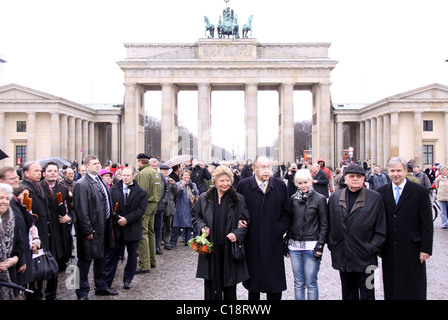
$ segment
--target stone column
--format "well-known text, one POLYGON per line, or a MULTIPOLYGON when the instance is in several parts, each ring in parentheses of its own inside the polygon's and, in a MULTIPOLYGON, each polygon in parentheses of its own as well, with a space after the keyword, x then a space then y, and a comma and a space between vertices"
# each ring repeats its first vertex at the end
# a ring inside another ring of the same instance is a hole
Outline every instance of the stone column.
POLYGON ((27 141, 28 139, 27 148, 27 160, 37 160, 36 156, 36 112, 30 112, 28 113, 27 124, 27 141))
MULTIPOLYGON (((123 138, 122 142, 124 159, 124 163, 127 163, 131 166, 135 166, 137 162, 136 155, 140 152, 144 152, 144 150, 138 150, 137 142, 138 132, 138 108, 137 104, 138 96, 137 84, 125 84, 125 88, 124 107, 125 110, 123 138)), ((98 143, 96 153, 98 153, 100 145, 98 143)))
POLYGON ((391 115, 390 123, 391 131, 391 136, 390 134, 391 139, 390 156, 393 157, 398 157, 399 155, 399 116, 398 112, 392 112, 391 115))
POLYGON ((80 149, 81 151, 82 145, 82 122, 80 118, 76 118, 75 121, 75 149, 74 156, 78 163, 81 163, 82 159, 82 155, 80 149))
POLYGON ((361 163, 367 158, 365 152, 365 144, 366 146, 365 139, 366 130, 365 127, 365 121, 360 121, 360 126, 359 141, 360 139, 359 146, 359 159, 357 159, 361 161, 361 163))
POLYGON ((279 161, 286 163, 295 161, 294 148, 294 103, 293 99, 294 93, 294 83, 284 83, 279 86, 280 103, 279 108, 279 161))
POLYGON ((212 89, 210 83, 199 83, 198 86, 198 156, 201 161, 207 163, 211 161, 212 142, 211 139, 211 93, 212 89))
POLYGON ((377 130, 376 134, 377 140, 377 161, 375 161, 383 167, 385 162, 384 157, 384 149, 383 140, 384 142, 383 133, 383 116, 379 116, 377 119, 377 130))
MULTIPOLYGON (((4 128, 5 120, 5 114, 4 112, 0 112, 0 150, 1 150, 5 152, 5 132, 4 128)), ((0 160, 0 165, 2 165, 4 164, 4 160, 0 160)), ((13 162, 12 162, 13 164, 15 163, 13 162)), ((11 155, 10 157, 12 158, 11 155)))
POLYGON ((422 141, 423 125, 422 116, 422 112, 419 112, 415 111, 414 114, 414 159, 415 163, 419 165, 422 169, 423 165, 422 160, 423 152, 422 141))
POLYGON ((88 133, 89 135, 88 126, 88 121, 86 120, 82 120, 82 148, 84 151, 82 154, 82 158, 83 158, 88 155, 89 144, 89 140, 88 133))
POLYGON ((116 121, 111 122, 111 159, 110 159, 113 163, 118 161, 118 120, 116 121))
POLYGON ((371 123, 370 119, 367 119, 365 122, 365 159, 362 160, 365 160, 371 158, 371 123))
POLYGON ((60 117, 60 156, 65 159, 68 159, 68 118, 66 114, 61 114, 60 117))
POLYGON ((92 155, 95 154, 95 142, 94 144, 95 138, 94 123, 93 121, 89 121, 88 124, 88 141, 89 139, 88 146, 88 155, 92 155))
POLYGON ((51 116, 51 152, 50 156, 53 157, 59 157, 60 155, 60 126, 59 113, 52 113, 51 116))
POLYGON ((371 164, 373 164, 377 162, 377 137, 376 132, 377 134, 376 123, 376 118, 372 117, 374 118, 371 118, 371 128, 370 126, 371 132, 371 138, 370 136, 371 142, 371 164))
POLYGON ((177 118, 177 88, 174 84, 170 83, 163 83, 162 86, 162 96, 161 135, 161 143, 162 147, 161 154, 161 159, 165 161, 169 160, 172 156, 178 155, 178 141, 177 118))
POLYGON ((322 158, 326 161, 330 161, 332 152, 331 148, 330 117, 330 109, 331 105, 330 92, 330 83, 320 83, 314 86, 312 90, 314 99, 315 108, 318 112, 313 115, 313 132, 317 133, 312 135, 314 138, 312 143, 313 147, 313 159, 322 158))
POLYGON ((69 116, 68 119, 68 160, 73 161, 75 158, 75 146, 76 136, 75 119, 73 116, 69 116))
POLYGON ((338 114, 336 121, 336 140, 337 138, 336 147, 336 158, 335 156, 336 162, 336 166, 338 167, 342 160, 343 146, 344 137, 343 134, 344 133, 343 126, 344 125, 343 121, 339 119, 340 117, 338 114))
POLYGON ((390 114, 387 114, 383 115, 383 135, 384 157, 384 161, 383 166, 386 166, 388 160, 391 156, 391 133, 390 118, 390 114))
POLYGON ((252 159, 254 162, 258 154, 258 93, 258 84, 254 83, 250 83, 245 86, 245 127, 246 132, 245 149, 245 159, 252 159))

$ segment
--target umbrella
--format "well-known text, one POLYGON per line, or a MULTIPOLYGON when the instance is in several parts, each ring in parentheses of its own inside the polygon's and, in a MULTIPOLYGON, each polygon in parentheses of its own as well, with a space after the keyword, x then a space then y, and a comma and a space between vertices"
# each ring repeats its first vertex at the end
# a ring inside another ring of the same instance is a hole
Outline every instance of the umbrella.
POLYGON ((2 160, 9 157, 4 151, 0 149, 0 160, 2 160))
POLYGON ((167 165, 171 167, 172 167, 181 163, 185 162, 190 161, 191 157, 190 155, 179 155, 171 158, 167 161, 164 163, 167 165))
POLYGON ((19 285, 8 281, 2 278, 0 278, 0 286, 4 286, 9 288, 16 289, 22 291, 24 291, 28 293, 33 293, 33 291, 27 289, 19 285))
POLYGON ((54 162, 58 163, 59 166, 61 166, 65 165, 70 166, 71 164, 68 160, 58 157, 54 157, 52 158, 47 158, 39 160, 38 161, 42 168, 46 163, 47 163, 51 161, 54 162))

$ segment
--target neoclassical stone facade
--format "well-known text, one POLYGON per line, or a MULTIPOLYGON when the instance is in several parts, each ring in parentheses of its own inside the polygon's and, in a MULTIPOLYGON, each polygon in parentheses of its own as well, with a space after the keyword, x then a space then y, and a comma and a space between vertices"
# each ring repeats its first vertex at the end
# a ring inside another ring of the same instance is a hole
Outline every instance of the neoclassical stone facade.
POLYGON ((121 135, 121 124, 122 106, 107 106, 103 105, 95 106, 82 105, 53 95, 15 84, 11 84, 0 87, 0 148, 10 157, 0 161, 0 165, 16 166, 29 160, 37 160, 52 157, 61 157, 68 160, 76 160, 81 164, 82 158, 88 154, 97 154, 102 162, 108 160, 119 161, 120 157, 121 135))
POLYGON ((332 157, 330 122, 330 73, 337 63, 328 57, 329 43, 260 43, 255 39, 200 39, 194 44, 153 44, 143 43, 125 44, 127 55, 124 61, 119 61, 118 65, 124 72, 125 97, 124 108, 124 125, 122 149, 122 157, 125 162, 134 161, 136 154, 144 150, 144 92, 152 90, 162 90, 162 160, 166 160, 178 154, 178 115, 177 100, 179 90, 196 90, 198 94, 198 146, 197 155, 205 162, 211 161, 211 128, 212 124, 211 113, 212 104, 211 95, 213 90, 240 90, 245 92, 245 140, 245 157, 254 159, 257 155, 258 109, 258 90, 274 90, 279 92, 279 104, 271 107, 278 108, 279 160, 285 162, 294 161, 294 107, 293 94, 294 90, 308 90, 312 92, 313 100, 313 153, 328 159, 332 157))
POLYGON ((333 104, 332 120, 334 131, 335 141, 334 146, 336 157, 332 165, 337 165, 341 162, 343 150, 349 147, 344 144, 344 125, 348 125, 348 144, 355 149, 354 158, 362 160, 371 159, 371 163, 377 163, 384 167, 390 157, 401 156, 408 160, 412 159, 421 166, 427 166, 433 163, 448 164, 448 87, 440 84, 435 83, 386 98, 372 104, 361 106, 341 105, 333 104))

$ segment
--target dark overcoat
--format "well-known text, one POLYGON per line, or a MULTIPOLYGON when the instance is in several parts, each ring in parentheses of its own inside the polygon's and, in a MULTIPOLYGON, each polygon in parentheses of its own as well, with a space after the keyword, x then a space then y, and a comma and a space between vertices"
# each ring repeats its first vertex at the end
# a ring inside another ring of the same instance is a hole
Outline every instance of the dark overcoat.
POLYGON ((241 180, 236 191, 245 197, 251 221, 246 238, 246 254, 250 275, 250 279, 243 282, 244 287, 250 291, 254 292, 277 293, 286 290, 286 281, 283 250, 283 236, 289 227, 290 211, 289 198, 286 185, 282 180, 274 177, 270 177, 265 193, 260 189, 254 176, 241 180))
POLYGON ((380 187, 377 191, 382 195, 385 207, 387 223, 387 239, 382 251, 382 260, 384 291, 385 299, 409 300, 414 299, 426 299, 426 263, 421 264, 419 259, 420 251, 432 255, 433 235, 433 225, 430 200, 427 188, 407 180, 397 205, 395 204, 392 183, 380 187))
MULTIPOLYGON (((234 233, 239 242, 244 242, 248 229, 248 227, 238 228, 238 224, 239 220, 245 220, 249 226, 250 222, 249 214, 247 208, 246 202, 243 196, 239 194, 231 187, 229 197, 227 212, 227 224, 225 234, 234 233)), ((214 198, 215 188, 212 188, 200 196, 193 207, 191 212, 193 224, 199 234, 202 234, 202 229, 205 225, 210 228, 210 233, 208 238, 210 242, 214 242, 213 222, 214 210, 214 198)), ((239 283, 249 278, 249 272, 246 260, 239 262, 233 260, 231 254, 231 241, 225 241, 224 248, 224 252, 223 287, 228 287, 239 283)), ((202 254, 198 255, 198 264, 196 277, 212 281, 214 278, 213 253, 211 254, 202 254)))
POLYGON ((55 255, 55 249, 53 236, 52 229, 51 216, 48 211, 47 202, 45 195, 38 190, 33 184, 26 180, 23 180, 21 185, 30 191, 29 198, 33 199, 32 200, 32 213, 37 215, 38 219, 35 223, 36 228, 38 229, 39 237, 41 242, 41 246, 55 255))
POLYGON ((328 247, 331 252, 332 266, 336 270, 344 272, 366 272, 367 267, 373 265, 378 266, 377 256, 383 246, 386 239, 386 225, 385 210, 381 197, 376 191, 362 188, 350 212, 348 212, 347 201, 347 187, 333 193, 330 197, 328 205, 329 211, 329 226, 328 247))
MULTIPOLYGON (((87 260, 104 258, 105 249, 115 247, 114 239, 111 232, 110 225, 106 226, 106 222, 103 196, 97 183, 87 172, 76 184, 73 191, 73 198, 76 210, 76 220, 75 227, 77 235, 77 252, 79 258, 87 260), (93 239, 89 240, 85 238, 93 233, 93 239)), ((112 209, 112 202, 109 201, 110 207, 112 209)), ((109 199, 111 198, 109 193, 109 199)))
POLYGON ((123 245, 124 241, 136 241, 142 239, 142 217, 146 210, 148 196, 146 190, 140 187, 135 180, 133 184, 129 186, 130 190, 128 198, 127 205, 124 204, 123 182, 122 180, 112 186, 110 190, 114 207, 117 202, 118 204, 116 214, 125 217, 128 223, 123 227, 116 225, 118 231, 119 241, 120 245, 123 245))

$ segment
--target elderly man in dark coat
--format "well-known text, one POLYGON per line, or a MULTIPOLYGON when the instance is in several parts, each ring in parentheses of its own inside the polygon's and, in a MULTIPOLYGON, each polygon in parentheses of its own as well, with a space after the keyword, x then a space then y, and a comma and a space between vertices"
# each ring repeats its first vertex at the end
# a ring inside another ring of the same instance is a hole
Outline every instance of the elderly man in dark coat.
POLYGON ((73 195, 76 211, 76 219, 75 228, 77 236, 77 247, 78 263, 80 282, 79 281, 80 288, 75 290, 79 300, 88 300, 89 287, 88 275, 92 259, 94 263, 95 295, 117 295, 117 291, 112 291, 107 285, 105 279, 105 253, 108 248, 112 248, 115 240, 112 225, 112 206, 111 197, 108 189, 98 174, 101 169, 101 164, 96 156, 87 156, 84 161, 86 169, 86 174, 77 183, 74 188, 73 195))
POLYGON ((282 180, 272 177, 272 171, 270 160, 265 157, 259 157, 255 163, 255 175, 241 180, 238 186, 237 192, 243 195, 246 199, 251 220, 246 240, 246 252, 250 275, 250 279, 242 283, 249 292, 249 299, 254 300, 259 299, 261 292, 267 293, 267 299, 281 299, 282 291, 286 290, 286 281, 283 250, 283 236, 289 227, 290 209, 288 192, 285 184, 282 180))
POLYGON ((330 180, 326 172, 321 169, 320 165, 317 163, 312 166, 312 170, 313 186, 314 190, 323 195, 327 198, 329 197, 329 190, 328 185, 330 181, 330 180))
POLYGON ((379 188, 378 191, 382 196, 385 205, 387 224, 387 237, 385 245, 382 251, 382 258, 384 293, 385 299, 410 300, 426 300, 426 261, 432 253, 433 237, 433 226, 430 200, 427 188, 406 179, 407 163, 403 158, 392 158, 388 163, 388 172, 392 182, 379 188))
POLYGON ((378 193, 364 187, 365 173, 361 166, 351 163, 345 170, 345 180, 347 187, 334 193, 330 197, 328 205, 329 211, 329 226, 328 247, 331 252, 332 267, 340 272, 343 300, 374 300, 374 286, 368 278, 372 276, 368 271, 369 267, 378 265, 377 257, 386 239, 386 224, 384 206, 378 193))

